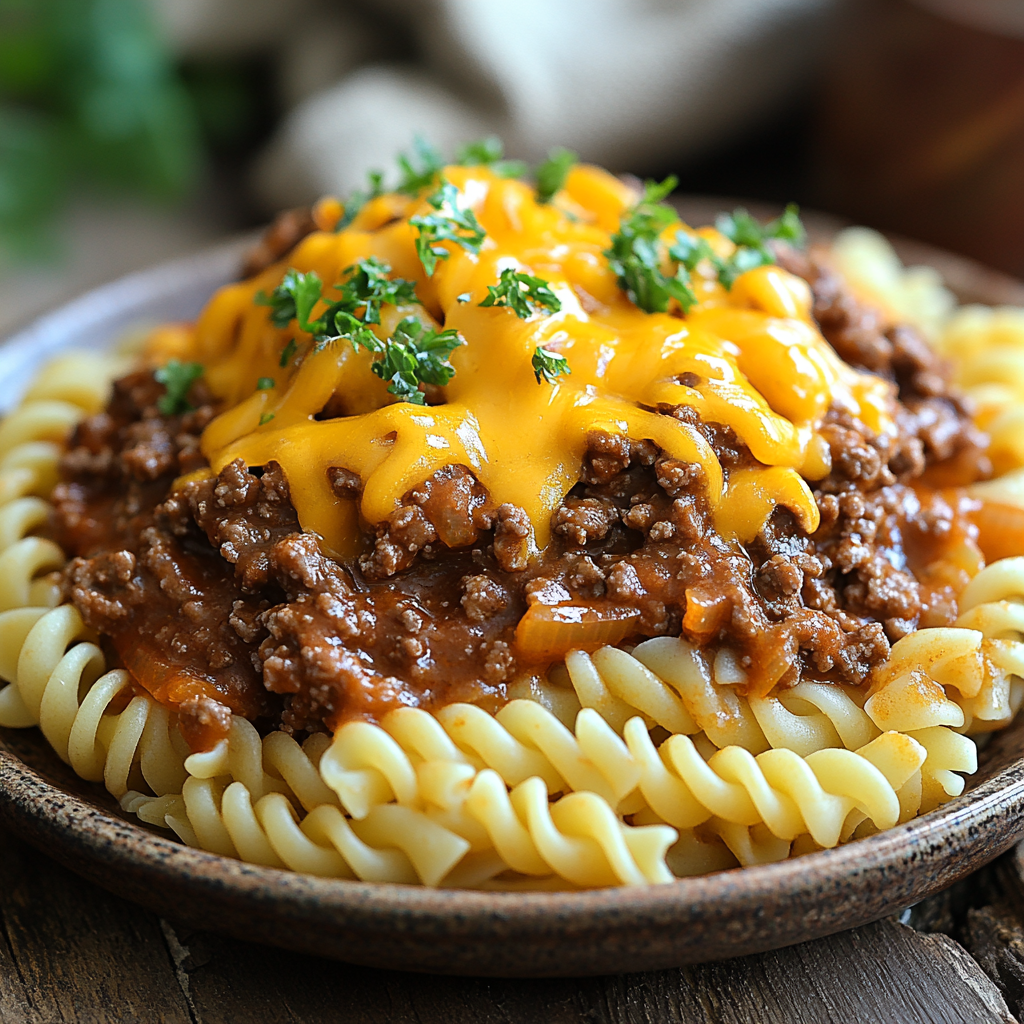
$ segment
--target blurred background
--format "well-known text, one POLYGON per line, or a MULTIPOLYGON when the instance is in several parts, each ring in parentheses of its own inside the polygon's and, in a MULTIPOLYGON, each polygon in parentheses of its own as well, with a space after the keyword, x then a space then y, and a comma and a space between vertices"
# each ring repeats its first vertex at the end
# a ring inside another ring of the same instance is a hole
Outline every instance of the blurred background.
POLYGON ((85 288, 266 221, 275 210, 358 188, 369 169, 391 170, 396 152, 410 149, 416 133, 450 153, 462 142, 494 133, 505 139, 507 156, 537 161, 558 144, 615 170, 653 176, 676 173, 685 192, 803 204, 941 245, 1024 276, 1024 0, 0 0, 0 335, 85 288))

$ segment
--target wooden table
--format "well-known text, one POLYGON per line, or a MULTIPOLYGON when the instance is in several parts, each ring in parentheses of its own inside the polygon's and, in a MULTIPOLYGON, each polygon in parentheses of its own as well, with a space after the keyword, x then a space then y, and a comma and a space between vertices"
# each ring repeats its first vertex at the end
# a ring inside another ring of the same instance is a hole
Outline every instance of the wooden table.
POLYGON ((0 914, 4 931, 0 950, 0 1022, 169 1022, 173 1024, 333 1024, 470 1024, 676 1024, 926 1024, 967 1024, 1024 1020, 1024 849, 1018 848, 988 868, 903 915, 908 924, 891 919, 802 946, 721 963, 630 976, 547 980, 463 979, 378 971, 312 958, 183 929, 83 881, 14 838, 0 832, 0 914))

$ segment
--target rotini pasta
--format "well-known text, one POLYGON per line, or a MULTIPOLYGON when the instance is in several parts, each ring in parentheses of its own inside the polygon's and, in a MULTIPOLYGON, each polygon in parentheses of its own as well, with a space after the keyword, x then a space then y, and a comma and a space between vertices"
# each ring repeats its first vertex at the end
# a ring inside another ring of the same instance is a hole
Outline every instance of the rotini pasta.
MULTIPOLYGON (((982 568, 968 495, 1015 481, 966 479, 956 502, 925 484, 913 458, 899 480, 871 468, 876 434, 940 464, 887 382, 840 359, 812 316, 814 275, 767 263, 773 242, 797 237, 791 215, 763 229, 740 213, 698 234, 595 168, 573 169, 557 203, 484 168, 448 167, 436 193, 377 195, 340 232, 323 223, 282 262, 216 294, 197 324, 162 328, 110 396, 116 361, 72 355, 45 369, 0 430, 0 726, 38 727, 54 751, 83 778, 104 784, 125 811, 193 846, 245 862, 344 880, 519 890, 665 884, 677 877, 807 855, 896 826, 961 793, 978 764, 974 735, 1008 725, 1024 700, 1024 544, 982 568), (621 250, 639 232, 675 277, 638 282, 621 250), (826 430, 829 408, 847 417, 826 430)), ((859 290, 887 298, 877 329, 915 318, 953 355, 967 334, 1008 331, 974 312, 955 315, 934 276, 850 236, 839 247, 863 272, 859 290)), ((993 427, 997 469, 1017 465, 1007 389, 1015 385, 1000 341, 961 371, 961 383, 987 401, 979 422, 993 427)), ((975 433, 955 402, 947 403, 964 450, 975 433)), ((938 363, 927 363, 929 396, 948 401, 938 363)))

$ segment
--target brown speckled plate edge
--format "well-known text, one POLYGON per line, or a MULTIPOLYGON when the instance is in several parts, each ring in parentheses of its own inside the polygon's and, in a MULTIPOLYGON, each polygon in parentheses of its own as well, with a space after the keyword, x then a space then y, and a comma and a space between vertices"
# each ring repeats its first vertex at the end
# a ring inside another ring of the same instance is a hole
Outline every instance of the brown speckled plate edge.
MULTIPOLYGON (((481 893, 319 879, 240 863, 190 849, 125 820, 105 794, 73 778, 37 733, 0 730, 0 820, 24 839, 89 880, 180 922, 291 949, 377 967, 487 976, 566 976, 643 970, 730 957, 812 939, 879 918, 935 893, 997 856, 1024 833, 1024 724, 998 735, 986 751, 978 783, 964 795, 917 820, 853 844, 794 860, 679 881, 667 886, 566 893, 481 893)), ((192 257, 139 273, 88 294, 40 320, 0 347, 1 399, 9 406, 40 363, 67 347, 103 346, 137 323, 192 317, 213 289, 231 276, 244 242, 232 242, 192 257)), ((955 287, 958 272, 965 284, 963 299, 1000 302, 1018 286, 1011 280, 944 253, 933 254, 955 287)))

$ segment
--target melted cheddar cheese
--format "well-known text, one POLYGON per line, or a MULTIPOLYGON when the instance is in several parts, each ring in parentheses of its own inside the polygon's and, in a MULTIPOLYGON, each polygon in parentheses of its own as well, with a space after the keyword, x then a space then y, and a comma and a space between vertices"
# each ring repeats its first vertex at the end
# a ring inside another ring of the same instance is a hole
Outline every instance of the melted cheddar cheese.
MULTIPOLYGON (((338 557, 351 558, 359 548, 360 525, 383 521, 409 490, 446 464, 469 467, 496 502, 523 507, 532 525, 534 551, 548 544, 551 515, 577 481, 591 431, 651 440, 672 458, 699 464, 717 528, 724 537, 747 542, 756 536, 777 505, 789 508, 805 531, 816 530, 819 514, 807 484, 829 472, 829 453, 818 429, 829 406, 837 406, 879 434, 893 431, 891 385, 844 365, 811 320, 808 285, 774 265, 745 272, 727 292, 709 268, 692 276, 699 303, 687 316, 643 312, 622 293, 603 253, 635 197, 619 180, 594 167, 574 167, 553 204, 539 204, 529 185, 497 177, 485 168, 453 166, 443 171, 487 233, 479 255, 446 242, 451 254, 428 279, 417 257, 411 216, 430 211, 425 200, 388 194, 369 202, 346 229, 310 234, 281 264, 217 292, 197 321, 188 354, 204 364, 208 385, 228 409, 205 430, 202 446, 214 472, 238 457, 252 467, 275 460, 282 465, 301 524, 338 557), (382 310, 381 338, 406 314, 458 331, 466 342, 450 356, 455 372, 440 405, 424 406, 394 401, 370 370, 372 355, 341 340, 318 352, 294 323, 278 330, 254 298, 278 285, 287 267, 319 274, 328 296, 347 268, 371 254, 389 263, 394 275, 415 281, 423 306, 382 310), (478 305, 508 266, 546 279, 561 301, 561 310, 520 319, 509 308, 478 305), (730 426, 759 464, 728 475, 698 428, 657 410, 686 405, 706 422, 730 426), (530 361, 538 345, 564 355, 572 371, 554 384, 536 381, 530 361), (339 500, 328 483, 329 466, 356 472, 363 484, 360 502, 339 500), (291 338, 298 344, 297 356, 282 370, 282 352, 291 338), (261 377, 275 378, 275 388, 256 390, 261 377)), ((728 255, 733 244, 710 228, 699 232, 720 253, 728 255)), ((683 224, 675 224, 665 235, 670 242, 683 224)))

